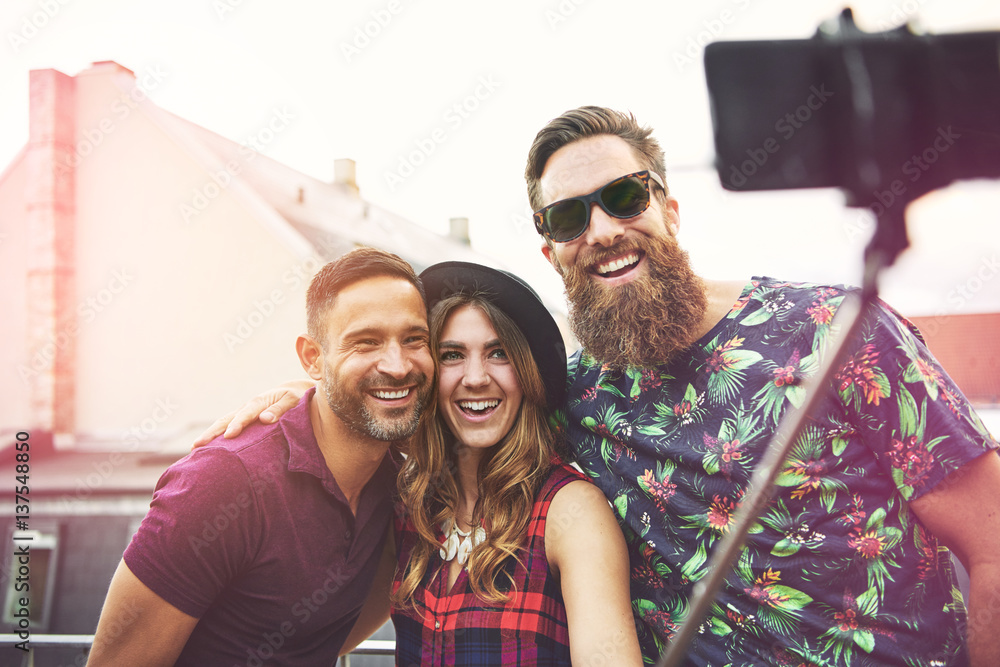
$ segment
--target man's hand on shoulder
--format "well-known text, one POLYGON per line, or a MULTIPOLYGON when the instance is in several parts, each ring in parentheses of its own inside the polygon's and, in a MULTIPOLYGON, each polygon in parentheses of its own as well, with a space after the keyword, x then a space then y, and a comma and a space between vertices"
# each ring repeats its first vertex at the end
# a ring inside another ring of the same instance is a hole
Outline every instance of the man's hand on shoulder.
POLYGON ((286 412, 295 406, 309 388, 315 385, 312 380, 297 380, 288 382, 257 395, 237 410, 218 419, 195 440, 192 449, 205 445, 220 435, 226 438, 233 438, 239 435, 243 429, 258 420, 265 424, 274 423, 286 412))

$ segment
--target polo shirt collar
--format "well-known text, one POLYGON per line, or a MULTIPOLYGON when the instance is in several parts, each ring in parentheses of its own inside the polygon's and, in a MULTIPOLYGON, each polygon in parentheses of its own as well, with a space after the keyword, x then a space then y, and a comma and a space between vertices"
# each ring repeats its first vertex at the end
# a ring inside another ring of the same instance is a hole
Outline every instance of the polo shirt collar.
MULTIPOLYGON (((278 420, 289 449, 288 471, 293 472, 302 472, 312 475, 320 480, 327 491, 345 503, 345 498, 320 451, 310 420, 310 402, 316 392, 316 387, 310 387, 296 405, 278 420)), ((362 493, 368 493, 370 489, 393 492, 395 488, 395 480, 397 467, 388 451, 362 493)))

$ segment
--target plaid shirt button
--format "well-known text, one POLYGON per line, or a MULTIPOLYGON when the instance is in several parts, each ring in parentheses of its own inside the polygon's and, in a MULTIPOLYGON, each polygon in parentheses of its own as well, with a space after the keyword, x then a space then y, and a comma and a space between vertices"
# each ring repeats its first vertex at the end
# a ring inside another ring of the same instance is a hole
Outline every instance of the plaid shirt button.
POLYGON ((441 622, 437 621, 435 623, 435 629, 440 629, 440 623, 441 622))

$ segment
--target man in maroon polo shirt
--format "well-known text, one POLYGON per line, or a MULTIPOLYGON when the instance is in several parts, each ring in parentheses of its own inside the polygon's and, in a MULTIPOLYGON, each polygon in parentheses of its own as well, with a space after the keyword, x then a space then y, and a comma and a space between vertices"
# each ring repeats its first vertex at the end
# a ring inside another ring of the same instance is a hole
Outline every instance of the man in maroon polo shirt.
POLYGON ((370 634, 388 615, 388 593, 373 607, 361 609, 377 573, 391 577, 394 560, 391 545, 386 549, 396 468, 388 449, 413 433, 426 404, 434 375, 422 288, 410 265, 394 255, 364 247, 325 266, 312 281, 307 296, 308 334, 298 337, 296 348, 304 369, 319 384, 276 424, 254 427, 233 441, 219 438, 168 468, 156 486, 150 509, 113 578, 96 633, 89 665, 331 665, 340 653, 370 634))

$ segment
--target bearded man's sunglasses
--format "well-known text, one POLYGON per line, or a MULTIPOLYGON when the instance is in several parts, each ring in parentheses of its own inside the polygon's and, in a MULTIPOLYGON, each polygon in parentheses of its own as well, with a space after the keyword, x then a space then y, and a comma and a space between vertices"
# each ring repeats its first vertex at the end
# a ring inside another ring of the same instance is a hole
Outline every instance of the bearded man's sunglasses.
POLYGON ((606 214, 615 218, 625 219, 637 216, 649 207, 650 201, 649 180, 651 179, 665 191, 665 186, 660 176, 653 172, 645 170, 623 176, 608 183, 589 194, 557 201, 535 212, 533 216, 537 232, 558 243, 570 242, 582 235, 588 229, 591 219, 591 205, 596 202, 606 214))

